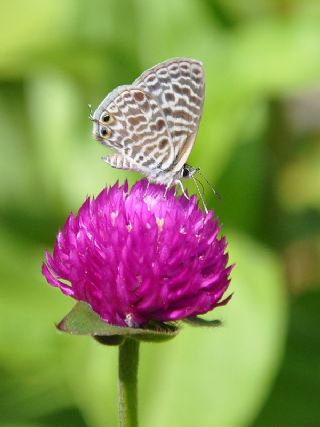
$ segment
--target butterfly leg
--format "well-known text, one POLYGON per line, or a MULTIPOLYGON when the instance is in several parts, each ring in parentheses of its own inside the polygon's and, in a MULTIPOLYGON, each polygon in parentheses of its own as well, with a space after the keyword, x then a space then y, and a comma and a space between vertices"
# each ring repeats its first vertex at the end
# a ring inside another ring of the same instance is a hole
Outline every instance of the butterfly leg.
POLYGON ((172 179, 166 186, 165 191, 163 197, 165 200, 166 198, 167 193, 170 188, 172 184, 172 180, 173 181, 172 179))
POLYGON ((189 200, 189 198, 186 192, 185 191, 182 183, 181 180, 179 180, 175 181, 179 184, 181 189, 182 193, 186 198, 187 199, 189 200))

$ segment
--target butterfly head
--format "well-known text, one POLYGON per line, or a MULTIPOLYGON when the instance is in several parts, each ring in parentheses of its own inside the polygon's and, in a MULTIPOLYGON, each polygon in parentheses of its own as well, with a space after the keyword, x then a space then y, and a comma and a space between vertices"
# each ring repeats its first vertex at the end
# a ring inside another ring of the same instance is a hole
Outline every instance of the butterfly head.
POLYGON ((199 168, 195 168, 187 164, 184 164, 181 170, 181 178, 186 179, 191 178, 200 170, 199 168))

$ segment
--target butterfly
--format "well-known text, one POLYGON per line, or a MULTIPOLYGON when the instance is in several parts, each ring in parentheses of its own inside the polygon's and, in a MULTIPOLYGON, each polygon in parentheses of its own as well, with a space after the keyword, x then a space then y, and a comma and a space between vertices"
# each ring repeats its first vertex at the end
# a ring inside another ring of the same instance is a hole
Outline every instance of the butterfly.
POLYGON ((93 137, 104 145, 112 149, 115 153, 109 156, 102 157, 104 161, 115 168, 138 171, 146 176, 150 182, 165 184, 167 188, 178 183, 182 186, 181 179, 191 177, 200 169, 191 167, 186 162, 195 141, 203 106, 205 86, 203 64, 198 60, 186 58, 174 58, 163 62, 145 71, 130 85, 119 86, 109 93, 90 117, 93 122, 93 137))

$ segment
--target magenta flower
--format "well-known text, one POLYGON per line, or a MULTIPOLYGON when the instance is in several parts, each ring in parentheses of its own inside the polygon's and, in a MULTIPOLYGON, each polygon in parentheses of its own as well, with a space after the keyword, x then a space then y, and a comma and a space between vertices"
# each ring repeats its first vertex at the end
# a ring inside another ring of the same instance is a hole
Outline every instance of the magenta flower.
POLYGON ((220 227, 217 219, 213 219, 213 211, 205 214, 197 205, 195 196, 188 200, 183 196, 176 198, 172 189, 164 196, 164 186, 150 184, 148 188, 146 179, 134 185, 129 192, 127 184, 104 189, 95 199, 88 198, 75 216, 71 213, 63 229, 58 234, 52 256, 46 252, 46 261, 43 265, 43 274, 51 285, 59 287, 62 292, 78 300, 88 303, 103 320, 113 325, 137 327, 152 321, 172 321, 202 314, 220 305, 225 305, 230 298, 221 299, 229 286, 231 266, 227 266, 226 241, 224 237, 218 238, 220 227))

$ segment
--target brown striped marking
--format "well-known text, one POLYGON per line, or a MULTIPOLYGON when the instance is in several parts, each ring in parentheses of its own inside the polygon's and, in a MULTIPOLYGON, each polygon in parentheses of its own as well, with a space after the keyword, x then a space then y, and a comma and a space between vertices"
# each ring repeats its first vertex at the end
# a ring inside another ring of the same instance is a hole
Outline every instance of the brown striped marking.
POLYGON ((145 123, 147 122, 146 118, 142 115, 137 115, 133 117, 130 117, 127 119, 130 124, 134 126, 136 126, 140 124, 141 123, 145 123))
POLYGON ((139 91, 135 91, 133 94, 133 96, 135 100, 135 101, 140 102, 144 100, 145 96, 145 94, 143 92, 139 91))
POLYGON ((165 149, 168 145, 169 144, 169 140, 166 138, 164 138, 160 141, 159 146, 160 150, 161 150, 165 149))

